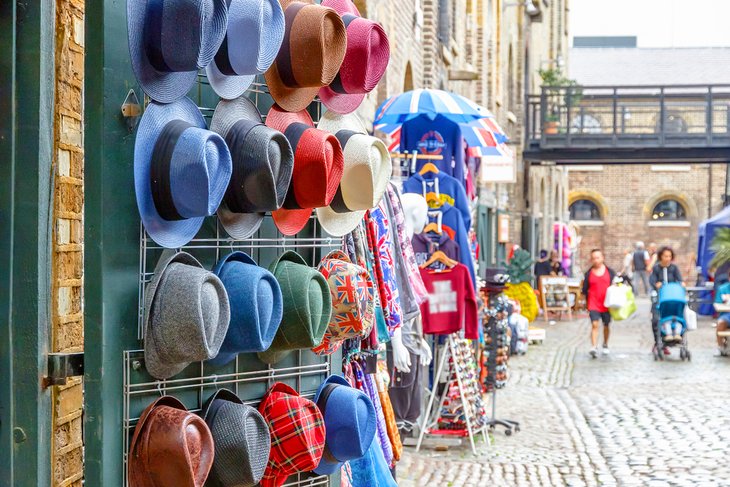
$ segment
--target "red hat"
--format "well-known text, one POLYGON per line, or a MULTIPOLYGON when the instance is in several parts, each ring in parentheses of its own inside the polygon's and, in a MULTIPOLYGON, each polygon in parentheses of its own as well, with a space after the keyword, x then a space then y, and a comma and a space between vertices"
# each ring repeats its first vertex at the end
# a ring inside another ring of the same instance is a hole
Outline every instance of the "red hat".
POLYGON ((259 411, 268 423, 271 436, 271 449, 268 464, 260 485, 264 487, 279 487, 284 484, 289 476, 298 472, 306 472, 314 470, 319 464, 324 452, 326 435, 323 416, 316 404, 308 399, 299 396, 297 392, 286 384, 277 382, 269 390, 259 406, 259 411))
POLYGON ((305 227, 314 208, 325 207, 331 203, 337 191, 343 172, 344 159, 341 145, 337 138, 329 133, 315 128, 311 116, 304 110, 293 113, 287 112, 274 104, 266 116, 266 125, 283 133, 289 141, 294 152, 294 166, 289 188, 282 208, 271 213, 278 230, 285 235, 294 235, 305 227))
POLYGON ((384 74, 388 65, 390 57, 390 50, 388 37, 383 28, 377 23, 362 17, 357 8, 351 0, 323 0, 321 6, 333 9, 341 16, 346 28, 347 36, 347 47, 344 59, 337 75, 330 85, 320 89, 319 96, 327 108, 341 114, 351 113, 359 107, 366 95, 374 89, 384 74))

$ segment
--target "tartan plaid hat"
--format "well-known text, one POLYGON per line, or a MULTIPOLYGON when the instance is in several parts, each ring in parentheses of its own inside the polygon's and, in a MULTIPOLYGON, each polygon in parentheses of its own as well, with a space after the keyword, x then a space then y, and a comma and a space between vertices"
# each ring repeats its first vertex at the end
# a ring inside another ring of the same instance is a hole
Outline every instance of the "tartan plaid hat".
POLYGON ((339 349, 344 340, 368 336, 372 329, 375 315, 375 303, 374 286, 367 269, 352 263, 347 255, 340 250, 336 250, 324 257, 320 263, 318 269, 327 280, 332 300, 332 314, 321 344, 312 350, 316 353, 322 355, 329 355, 339 349))
POLYGON ((323 382, 317 392, 314 399, 324 418, 326 429, 326 441, 323 456, 314 473, 322 475, 330 475, 336 472, 344 462, 361 458, 366 454, 375 437, 377 420, 375 407, 369 397, 363 392, 352 387, 344 377, 337 375, 332 375, 323 382))
POLYGON ((332 301, 328 284, 324 276, 315 269, 311 268, 300 255, 292 251, 288 251, 283 254, 269 267, 279 283, 283 299, 283 314, 280 326, 269 349, 258 353, 259 359, 268 364, 276 364, 293 350, 314 348, 320 344, 329 322, 332 311, 332 301))
POLYGON ((284 484, 289 476, 298 472, 310 472, 318 466, 324 452, 326 433, 322 414, 314 402, 300 396, 296 391, 286 384, 277 381, 266 394, 259 406, 259 411, 268 423, 271 436, 271 449, 268 465, 260 483, 261 487, 278 487, 284 484))
POLYGON ((209 398, 202 411, 201 415, 209 427, 216 446, 215 458, 207 483, 208 487, 252 487, 260 481, 266 468, 270 451, 270 435, 267 423, 257 409, 244 404, 242 400, 231 391, 226 389, 219 389, 209 398))

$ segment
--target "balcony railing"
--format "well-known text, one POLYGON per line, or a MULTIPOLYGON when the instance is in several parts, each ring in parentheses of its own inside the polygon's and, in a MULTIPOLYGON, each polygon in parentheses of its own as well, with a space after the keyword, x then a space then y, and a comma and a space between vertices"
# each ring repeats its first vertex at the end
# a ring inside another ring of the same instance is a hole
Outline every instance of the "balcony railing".
POLYGON ((677 147, 700 148, 730 147, 730 85, 677 85, 673 86, 557 86, 543 87, 540 95, 527 95, 526 141, 528 150, 552 149, 651 148, 672 148, 677 147))

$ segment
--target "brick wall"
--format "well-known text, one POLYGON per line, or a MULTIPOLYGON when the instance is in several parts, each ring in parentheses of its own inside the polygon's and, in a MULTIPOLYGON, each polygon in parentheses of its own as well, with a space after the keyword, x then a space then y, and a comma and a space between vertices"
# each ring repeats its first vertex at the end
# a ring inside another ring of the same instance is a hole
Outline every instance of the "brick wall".
MULTIPOLYGON (((55 121, 54 136, 55 163, 54 184, 54 210, 52 284, 52 348, 54 352, 74 352, 83 350, 83 302, 82 289, 83 267, 83 114, 84 38, 84 0, 56 0, 56 19, 55 60, 56 68, 54 117, 55 121)), ((81 487, 83 472, 83 447, 82 424, 83 390, 81 379, 73 379, 66 385, 53 388, 52 482, 55 487, 81 487)))
MULTIPOLYGON (((725 189, 725 165, 691 164, 688 171, 653 171, 651 166, 603 166, 601 171, 569 171, 570 201, 583 197, 596 201, 603 210, 603 226, 580 228, 580 234, 583 238, 580 249, 582 267, 587 265, 589 249, 593 247, 604 248, 609 264, 620 268, 622 254, 637 241, 673 246, 677 255, 677 262, 683 274, 687 274, 696 252, 697 240, 697 227, 699 223, 722 208, 722 199, 725 189), (690 226, 651 226, 651 212, 658 201, 665 198, 673 198, 681 202, 687 212, 687 220, 690 226)), ((693 271, 688 279, 695 277, 693 271)))

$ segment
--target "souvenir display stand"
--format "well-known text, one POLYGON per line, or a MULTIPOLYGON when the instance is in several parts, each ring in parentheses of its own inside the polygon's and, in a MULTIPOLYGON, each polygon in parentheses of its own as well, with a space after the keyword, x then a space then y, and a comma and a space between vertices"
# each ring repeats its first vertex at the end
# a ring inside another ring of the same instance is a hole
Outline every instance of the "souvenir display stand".
POLYGON ((520 431, 519 422, 507 419, 498 419, 497 414, 497 391, 505 386, 507 378, 507 367, 509 344, 507 333, 508 327, 509 305, 505 296, 501 294, 501 289, 487 287, 487 302, 483 312, 483 323, 485 339, 483 366, 486 373, 483 382, 487 393, 491 393, 491 416, 486 426, 493 430, 498 426, 503 426, 508 437, 514 432, 520 431))
POLYGON ((564 276, 541 276, 539 283, 541 300, 541 304, 544 312, 543 317, 547 323, 550 319, 550 313, 558 313, 562 320, 563 315, 567 314, 568 320, 572 320, 572 306, 570 302, 570 293, 569 278, 564 276))
POLYGON ((420 429, 419 437, 416 446, 416 451, 419 451, 425 436, 447 436, 468 437, 472 452, 476 455, 475 437, 481 433, 484 442, 488 443, 486 435, 487 419, 477 378, 477 370, 473 350, 469 340, 460 339, 451 334, 446 338, 446 342, 438 355, 432 388, 429 392, 427 404, 420 429), (446 382, 440 381, 445 377, 446 382))

